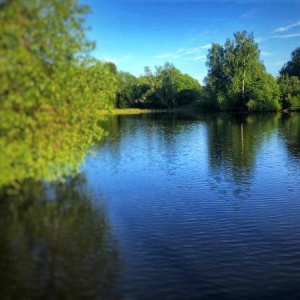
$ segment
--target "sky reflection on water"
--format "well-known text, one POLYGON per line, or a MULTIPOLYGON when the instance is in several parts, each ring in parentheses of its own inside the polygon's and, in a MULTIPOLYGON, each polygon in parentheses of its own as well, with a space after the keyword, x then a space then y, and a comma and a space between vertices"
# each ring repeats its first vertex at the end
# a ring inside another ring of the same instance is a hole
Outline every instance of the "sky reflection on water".
POLYGON ((69 299, 83 298, 90 299, 292 299, 300 299, 300 203, 299 199, 300 191, 300 118, 298 114, 291 115, 271 114, 246 116, 225 114, 205 115, 161 115, 112 116, 106 125, 110 135, 105 141, 93 148, 94 155, 88 155, 79 176, 62 184, 45 185, 31 182, 24 184, 22 194, 1 200, 0 211, 0 295, 2 299, 60 298, 69 299))

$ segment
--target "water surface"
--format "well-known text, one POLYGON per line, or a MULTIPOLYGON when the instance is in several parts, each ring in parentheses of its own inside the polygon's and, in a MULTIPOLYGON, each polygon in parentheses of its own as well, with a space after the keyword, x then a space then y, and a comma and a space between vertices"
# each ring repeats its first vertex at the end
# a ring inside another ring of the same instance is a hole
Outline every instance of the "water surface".
POLYGON ((106 140, 92 148, 93 153, 87 156, 79 176, 63 185, 28 185, 23 195, 2 201, 0 208, 1 219, 0 290, 3 299, 28 298, 40 298, 139 299, 300 299, 300 116, 283 114, 237 115, 232 114, 194 115, 158 114, 160 115, 113 116, 105 125, 110 134, 106 140))

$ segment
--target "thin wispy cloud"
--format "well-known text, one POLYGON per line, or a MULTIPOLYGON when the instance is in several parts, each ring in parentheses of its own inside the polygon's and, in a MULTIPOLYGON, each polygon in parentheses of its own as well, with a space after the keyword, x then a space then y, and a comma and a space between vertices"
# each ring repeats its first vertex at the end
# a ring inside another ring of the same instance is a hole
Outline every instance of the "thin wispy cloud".
POLYGON ((259 54, 261 54, 261 56, 270 56, 274 55, 274 53, 265 51, 263 51, 259 54))
POLYGON ((206 55, 201 55, 194 57, 193 60, 198 61, 196 60, 201 60, 206 59, 206 55))
POLYGON ((292 34, 276 35, 267 36, 263 37, 259 37, 255 39, 255 42, 259 43, 262 42, 272 39, 286 39, 298 37, 300 36, 300 33, 296 33, 292 34))
POLYGON ((271 38, 272 37, 261 37, 263 36, 255 38, 255 42, 258 43, 265 41, 271 38))
POLYGON ((274 32, 284 32, 289 30, 295 27, 300 26, 300 21, 299 21, 295 23, 284 27, 280 27, 274 30, 274 32))
POLYGON ((290 34, 279 36, 279 38, 290 38, 299 37, 300 35, 300 33, 296 33, 294 34, 290 34))
POLYGON ((241 15, 241 18, 246 18, 246 19, 254 17, 258 12, 258 9, 256 8, 253 9, 241 15))
POLYGON ((207 50, 207 49, 211 48, 211 44, 206 44, 206 45, 194 48, 188 49, 186 49, 186 54, 191 54, 198 53, 203 50, 207 50))
POLYGON ((198 60, 206 58, 206 57, 207 56, 202 53, 203 52, 211 47, 211 44, 207 44, 205 45, 193 48, 187 48, 189 49, 183 48, 176 50, 178 51, 172 52, 164 53, 154 56, 155 59, 175 59, 194 60, 198 60))

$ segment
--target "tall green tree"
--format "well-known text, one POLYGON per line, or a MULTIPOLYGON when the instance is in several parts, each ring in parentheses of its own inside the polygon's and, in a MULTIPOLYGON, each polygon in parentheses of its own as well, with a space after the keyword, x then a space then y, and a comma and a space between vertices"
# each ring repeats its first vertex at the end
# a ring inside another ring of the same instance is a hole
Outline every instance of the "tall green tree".
POLYGON ((280 99, 281 105, 283 109, 300 110, 300 79, 296 76, 282 75, 278 78, 278 82, 280 89, 280 99))
POLYGON ((280 91, 279 86, 276 81, 274 77, 270 74, 266 73, 262 73, 262 74, 250 83, 247 92, 246 96, 249 100, 247 103, 247 108, 251 111, 275 111, 281 108, 279 103, 280 95, 280 91))
POLYGON ((281 69, 280 71, 280 75, 289 75, 290 77, 295 76, 299 78, 300 80, 300 47, 297 47, 291 54, 291 60, 286 63, 281 69))
MULTIPOLYGON (((267 109, 269 103, 269 110, 278 107, 278 98, 277 94, 264 93, 263 95, 253 91, 255 86, 254 82, 259 81, 259 78, 263 78, 263 84, 272 86, 274 83, 267 74, 264 66, 260 60, 258 45, 254 42, 254 38, 253 34, 249 34, 245 31, 234 33, 234 40, 227 39, 224 45, 217 44, 213 44, 207 55, 207 60, 208 74, 205 80, 206 86, 207 101, 211 101, 212 106, 218 105, 221 110, 249 110, 249 101, 252 100, 250 107, 262 107, 261 105, 253 105, 253 102, 263 100, 256 97, 263 96, 266 103, 263 107, 267 109), (272 98, 264 98, 270 96, 272 98)), ((270 87, 265 87, 267 91, 270 87)))
POLYGON ((300 110, 300 47, 297 47, 291 54, 291 60, 286 63, 280 70, 280 75, 278 81, 280 88, 281 93, 281 97, 280 101, 283 109, 300 110))

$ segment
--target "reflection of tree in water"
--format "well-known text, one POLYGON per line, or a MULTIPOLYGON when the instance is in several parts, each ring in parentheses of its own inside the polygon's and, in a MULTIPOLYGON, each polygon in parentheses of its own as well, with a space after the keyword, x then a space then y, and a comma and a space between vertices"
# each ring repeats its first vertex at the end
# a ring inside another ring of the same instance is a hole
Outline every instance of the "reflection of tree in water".
POLYGON ((68 181, 64 184, 57 183, 47 187, 40 183, 28 182, 17 196, 1 196, 0 209, 0 299, 30 299, 34 298, 53 299, 76 299, 80 298, 101 299, 113 299, 117 298, 115 290, 116 278, 118 269, 117 260, 117 252, 109 231, 109 227, 103 211, 92 205, 88 194, 84 189, 84 179, 81 175, 68 181))
POLYGON ((105 140, 101 140, 98 144, 99 146, 98 151, 106 144, 112 149, 114 154, 120 155, 121 151, 121 140, 137 137, 142 134, 143 142, 147 142, 148 148, 152 150, 153 144, 153 138, 159 138, 162 142, 171 143, 171 144, 175 143, 178 136, 182 133, 188 131, 188 125, 198 120, 196 114, 185 114, 181 112, 179 113, 166 113, 131 115, 113 115, 100 125, 105 129, 109 136, 105 140))
POLYGON ((288 151, 290 155, 298 160, 300 159, 300 117, 299 113, 296 113, 292 114, 282 114, 281 116, 280 123, 280 127, 281 133, 284 138, 284 141, 288 151))
POLYGON ((213 172, 217 172, 221 170, 222 172, 229 173, 236 182, 240 182, 250 176, 255 160, 255 151, 256 145, 254 141, 254 136, 252 135, 245 115, 233 115, 225 114, 223 115, 213 116, 207 121, 208 135, 208 143, 210 158, 210 165, 213 172))
POLYGON ((179 122, 178 115, 166 113, 160 113, 158 114, 121 115, 111 115, 101 126, 105 129, 108 134, 107 138, 100 141, 95 147, 98 153, 104 150, 104 153, 108 147, 109 151, 105 155, 112 155, 115 169, 119 167, 117 164, 123 159, 127 159, 123 154, 130 148, 128 155, 126 153, 128 159, 135 159, 140 157, 146 150, 148 159, 156 146, 162 146, 162 151, 167 148, 169 152, 175 149, 176 139, 180 133, 186 130, 186 121, 179 122), (132 147, 134 144, 134 150, 132 147))
POLYGON ((283 114, 270 113, 268 114, 237 115, 224 114, 211 117, 206 117, 207 121, 208 135, 208 143, 211 171, 215 177, 220 178, 227 175, 235 186, 242 189, 246 186, 250 184, 251 176, 255 163, 257 154, 261 146, 269 139, 278 135, 278 129, 280 130, 281 136, 289 151, 292 156, 300 158, 300 114, 295 114, 291 116, 283 114))

